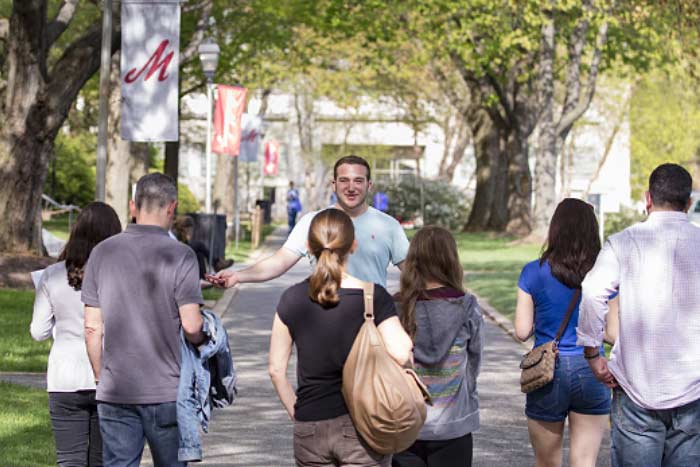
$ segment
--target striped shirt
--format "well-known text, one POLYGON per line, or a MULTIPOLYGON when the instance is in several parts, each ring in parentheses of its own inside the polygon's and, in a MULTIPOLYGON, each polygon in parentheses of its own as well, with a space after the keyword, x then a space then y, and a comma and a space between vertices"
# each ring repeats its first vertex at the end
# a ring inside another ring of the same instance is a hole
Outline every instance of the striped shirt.
POLYGON ((651 212, 646 222, 635 225, 609 238, 601 251, 593 268, 586 277, 582 286, 583 294, 577 331, 578 345, 598 347, 603 339, 604 318, 607 311, 607 299, 613 292, 619 290, 619 334, 610 356, 609 369, 621 387, 636 404, 647 409, 659 410, 679 407, 700 399, 700 229, 689 222, 685 212, 651 212))

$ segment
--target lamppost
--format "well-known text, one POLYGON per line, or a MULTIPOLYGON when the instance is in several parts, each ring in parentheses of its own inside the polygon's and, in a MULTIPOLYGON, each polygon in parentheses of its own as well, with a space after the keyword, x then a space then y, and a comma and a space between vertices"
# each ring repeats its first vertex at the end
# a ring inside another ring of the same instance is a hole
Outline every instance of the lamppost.
POLYGON ((211 175, 212 177, 211 146, 212 105, 212 93, 213 79, 218 63, 220 53, 220 49, 218 45, 210 39, 198 46, 198 51, 201 64, 204 73, 207 79, 207 127, 206 150, 206 176, 205 199, 205 212, 212 213, 211 175))

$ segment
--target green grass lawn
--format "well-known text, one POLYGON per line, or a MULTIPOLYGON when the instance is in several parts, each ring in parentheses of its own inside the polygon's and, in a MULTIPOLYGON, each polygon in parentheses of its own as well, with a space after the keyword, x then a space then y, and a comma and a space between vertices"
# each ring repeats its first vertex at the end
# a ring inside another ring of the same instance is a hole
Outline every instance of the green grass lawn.
POLYGON ((47 359, 51 344, 51 340, 36 342, 31 338, 29 330, 32 314, 34 295, 34 291, 28 290, 22 290, 0 289, 0 371, 19 371, 42 372, 46 371, 47 359))
MULTIPOLYGON (((69 214, 64 214, 53 216, 51 220, 45 221, 42 223, 43 227, 55 236, 63 240, 67 240, 69 236, 70 231, 69 226, 69 214)), ((72 220, 74 223, 77 217, 77 213, 73 213, 72 220)))
POLYGON ((2 450, 2 465, 8 467, 43 466, 50 466, 55 465, 55 448, 48 410, 47 392, 43 390, 32 389, 0 381, 0 446, 2 450))
POLYGON ((495 308, 509 319, 513 319, 517 294, 517 281, 522 267, 528 262, 538 258, 542 245, 524 244, 514 244, 512 238, 501 237, 486 233, 455 233, 459 250, 460 258, 466 272, 466 287, 485 299, 495 308))
MULTIPOLYGON (((238 243, 238 248, 235 247, 235 241, 231 241, 227 246, 225 252, 225 257, 234 259, 235 263, 241 264, 246 262, 249 256, 253 251, 251 243, 250 232, 245 228, 241 228, 241 236, 238 243)), ((279 225, 273 224, 263 225, 262 241, 279 225)))
POLYGON ((202 293, 204 300, 219 300, 223 295, 225 290, 221 289, 212 287, 210 288, 204 289, 203 288, 202 293))

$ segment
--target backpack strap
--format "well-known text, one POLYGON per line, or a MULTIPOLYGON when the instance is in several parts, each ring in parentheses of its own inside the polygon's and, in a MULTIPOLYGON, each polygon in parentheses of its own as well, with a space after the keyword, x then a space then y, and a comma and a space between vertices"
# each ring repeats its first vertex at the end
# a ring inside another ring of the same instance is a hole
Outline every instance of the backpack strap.
POLYGON ((581 288, 575 290, 568 308, 566 313, 560 326, 555 336, 554 341, 558 343, 565 330, 572 315, 575 307, 581 294, 581 288))
POLYGON ((374 292, 374 283, 370 282, 366 282, 362 282, 363 287, 364 307, 364 314, 365 320, 374 320, 373 306, 374 292))

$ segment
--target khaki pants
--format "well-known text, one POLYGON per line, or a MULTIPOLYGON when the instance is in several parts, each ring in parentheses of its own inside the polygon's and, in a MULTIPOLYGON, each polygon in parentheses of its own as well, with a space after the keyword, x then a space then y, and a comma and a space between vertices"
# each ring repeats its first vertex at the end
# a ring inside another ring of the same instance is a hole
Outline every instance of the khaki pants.
POLYGON ((378 454, 369 448, 356 431, 349 415, 346 414, 332 419, 319 421, 307 422, 296 421, 294 425, 294 455, 297 466, 307 467, 336 466, 352 465, 358 467, 390 467, 391 456, 378 454))

